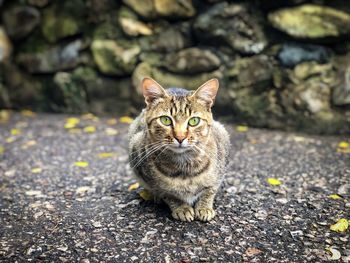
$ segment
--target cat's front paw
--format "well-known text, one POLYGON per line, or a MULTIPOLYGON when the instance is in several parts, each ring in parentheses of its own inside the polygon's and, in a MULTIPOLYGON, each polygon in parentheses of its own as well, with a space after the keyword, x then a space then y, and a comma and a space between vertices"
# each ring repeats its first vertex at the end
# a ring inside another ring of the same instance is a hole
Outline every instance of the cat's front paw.
POLYGON ((216 214, 214 209, 213 208, 203 207, 196 207, 195 210, 195 217, 201 221, 209 221, 214 218, 216 214))
POLYGON ((194 220, 195 216, 195 214, 194 210, 191 206, 187 205, 181 205, 172 211, 172 217, 178 220, 190 222, 194 220))

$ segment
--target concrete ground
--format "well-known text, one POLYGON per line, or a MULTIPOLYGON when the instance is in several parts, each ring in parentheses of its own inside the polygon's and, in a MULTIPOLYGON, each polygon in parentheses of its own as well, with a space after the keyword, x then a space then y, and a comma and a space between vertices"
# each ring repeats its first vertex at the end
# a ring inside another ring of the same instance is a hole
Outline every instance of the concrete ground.
POLYGON ((79 116, 79 124, 74 119, 66 124, 67 115, 32 115, 29 111, 22 114, 12 112, 7 120, 7 114, 2 114, 0 132, 0 261, 11 262, 211 262, 319 262, 337 259, 341 262, 350 262, 350 246, 349 229, 344 232, 331 231, 329 227, 342 218, 350 220, 350 150, 337 148, 340 141, 349 141, 348 137, 323 137, 256 129, 237 128, 232 125, 227 125, 232 141, 231 161, 222 190, 217 196, 215 205, 217 213, 216 219, 208 223, 198 222, 186 223, 173 220, 167 207, 143 200, 138 193, 143 189, 128 190, 134 182, 127 164, 127 144, 126 135, 128 124, 106 119, 96 119, 91 116, 79 116), (268 178, 278 179, 281 185, 268 184, 268 178))

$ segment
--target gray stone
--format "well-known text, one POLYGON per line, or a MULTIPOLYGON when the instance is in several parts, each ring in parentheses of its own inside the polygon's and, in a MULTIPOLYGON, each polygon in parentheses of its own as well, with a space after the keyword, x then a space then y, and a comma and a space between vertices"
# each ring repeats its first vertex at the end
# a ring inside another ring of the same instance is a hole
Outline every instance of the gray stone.
POLYGON ((11 38, 18 39, 22 38, 26 36, 33 31, 36 26, 40 23, 40 14, 38 10, 32 7, 26 6, 20 6, 4 11, 3 19, 6 30, 11 38))
POLYGON ((96 39, 91 43, 91 49, 93 54, 94 60, 100 71, 105 74, 112 75, 117 75, 121 76, 131 73, 135 67, 138 60, 138 56, 141 50, 139 46, 132 42, 108 40, 96 39))
POLYGON ((150 51, 161 52, 163 53, 177 51, 188 47, 192 44, 192 40, 188 34, 189 29, 188 24, 181 24, 183 25, 170 27, 169 28, 155 35, 144 37, 139 40, 142 51, 150 51))
POLYGON ((138 19, 137 15, 134 13, 129 9, 125 7, 123 7, 119 10, 118 19, 119 23, 124 33, 128 35, 133 37, 141 35, 152 35, 154 32, 153 26, 138 19))
POLYGON ((207 11, 196 18, 194 25, 194 30, 197 37, 204 42, 207 41, 218 44, 218 42, 222 42, 228 45, 235 50, 245 54, 256 54, 261 52, 267 45, 267 41, 258 18, 259 16, 257 12, 251 13, 247 6, 243 4, 238 4, 218 3, 207 11))
POLYGON ((271 12, 268 16, 270 23, 276 28, 288 34, 293 37, 300 38, 306 38, 317 39, 329 37, 338 37, 350 34, 350 14, 329 7, 311 4, 305 4, 297 7, 285 8, 271 12))
POLYGON ((3 27, 0 26, 0 63, 4 63, 3 62, 8 60, 11 54, 12 50, 12 44, 5 31, 3 27))
POLYGON ((348 56, 341 57, 336 59, 335 65, 338 71, 338 81, 337 81, 332 93, 332 103, 337 106, 343 106, 350 105, 350 55, 346 55, 348 56))
POLYGON ((330 58, 330 54, 329 50, 324 47, 316 45, 306 44, 288 43, 283 45, 277 56, 280 63, 284 66, 289 67, 293 67, 302 62, 309 61, 315 61, 319 63, 325 63, 329 62, 330 58))
POLYGON ((55 43, 60 39, 75 35, 82 31, 83 25, 82 17, 84 13, 85 9, 85 4, 80 0, 75 0, 71 1, 65 1, 63 4, 59 5, 58 4, 50 6, 44 10, 43 15, 43 20, 41 24, 41 30, 43 34, 47 41, 51 43, 55 43))
POLYGON ((192 74, 204 72, 209 72, 217 69, 220 67, 221 61, 215 53, 208 49, 192 48, 188 48, 172 54, 167 55, 164 62, 164 66, 170 71, 175 73, 192 74))
POLYGON ((265 88, 271 86, 274 70, 274 60, 265 55, 256 55, 251 57, 245 58, 240 58, 232 61, 233 66, 228 66, 227 70, 225 74, 234 88, 237 89, 244 87, 250 87, 253 89, 265 88))
POLYGON ((190 17, 195 14, 195 10, 192 4, 192 0, 146 0, 142 1, 132 0, 123 0, 124 3, 130 7, 137 13, 142 16, 146 18, 151 18, 151 19, 159 17, 182 18, 190 17))
POLYGON ((40 8, 47 6, 51 0, 28 0, 28 4, 39 7, 42 7, 40 8))
POLYGON ((33 73, 52 73, 57 71, 71 69, 75 67, 79 64, 81 57, 78 55, 83 46, 80 40, 75 41, 63 46, 55 46, 44 51, 36 53, 20 53, 16 58, 17 63, 24 67, 28 72, 33 73))

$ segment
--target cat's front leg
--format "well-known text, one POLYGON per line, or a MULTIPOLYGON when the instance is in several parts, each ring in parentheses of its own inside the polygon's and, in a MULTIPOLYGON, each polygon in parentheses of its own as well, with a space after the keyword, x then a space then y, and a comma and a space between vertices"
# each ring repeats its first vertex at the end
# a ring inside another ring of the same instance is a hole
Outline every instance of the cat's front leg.
POLYGON ((203 192, 203 193, 199 198, 199 199, 195 205, 195 210, 194 208, 196 218, 202 221, 209 221, 214 218, 216 214, 214 209, 213 208, 213 204, 216 192, 216 189, 215 189, 211 187, 207 189, 203 192))
POLYGON ((172 212, 172 217, 178 220, 190 222, 194 220, 195 216, 194 209, 188 204, 180 200, 176 199, 172 197, 163 197, 164 202, 168 205, 172 212))

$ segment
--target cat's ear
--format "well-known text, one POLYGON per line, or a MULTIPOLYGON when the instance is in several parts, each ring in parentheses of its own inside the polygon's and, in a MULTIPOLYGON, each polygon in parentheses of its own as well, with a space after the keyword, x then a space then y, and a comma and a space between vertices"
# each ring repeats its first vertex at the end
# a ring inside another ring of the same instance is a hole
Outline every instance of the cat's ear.
POLYGON ((197 89, 192 96, 193 97, 199 101, 203 103, 210 108, 211 107, 213 106, 217 92, 219 87, 219 83, 218 79, 214 78, 206 82, 197 89))
POLYGON ((162 99, 168 96, 168 95, 164 88, 154 80, 151 78, 150 78, 147 77, 142 80, 141 85, 143 96, 145 97, 145 101, 147 105, 150 104, 159 99, 162 99))

